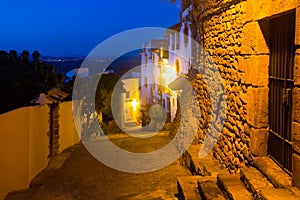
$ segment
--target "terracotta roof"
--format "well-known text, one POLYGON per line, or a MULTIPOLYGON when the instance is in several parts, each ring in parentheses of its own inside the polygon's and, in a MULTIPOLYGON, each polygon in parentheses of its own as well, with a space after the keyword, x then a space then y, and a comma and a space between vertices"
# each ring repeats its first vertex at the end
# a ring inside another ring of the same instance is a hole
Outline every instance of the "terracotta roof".
POLYGON ((181 23, 176 23, 178 24, 173 25, 167 28, 174 31, 178 31, 179 32, 181 28, 181 23))
POLYGON ((57 103, 63 100, 69 96, 70 94, 67 93, 58 88, 54 88, 45 93, 41 93, 39 97, 31 101, 32 104, 44 104, 53 103, 57 103))

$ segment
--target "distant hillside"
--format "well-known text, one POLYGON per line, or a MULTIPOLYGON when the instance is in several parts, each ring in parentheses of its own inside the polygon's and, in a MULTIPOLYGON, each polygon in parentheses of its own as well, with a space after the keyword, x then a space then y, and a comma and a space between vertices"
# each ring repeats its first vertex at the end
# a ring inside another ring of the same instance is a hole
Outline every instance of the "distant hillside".
POLYGON ((44 61, 53 65, 54 67, 56 72, 59 73, 65 74, 71 70, 75 68, 79 68, 84 60, 84 58, 80 57, 76 58, 70 57, 42 57, 42 61, 44 61))
POLYGON ((116 75, 121 76, 129 70, 133 68, 141 65, 141 58, 140 54, 141 50, 135 50, 121 56, 112 63, 110 65, 108 68, 108 69, 112 69, 116 71, 116 75))

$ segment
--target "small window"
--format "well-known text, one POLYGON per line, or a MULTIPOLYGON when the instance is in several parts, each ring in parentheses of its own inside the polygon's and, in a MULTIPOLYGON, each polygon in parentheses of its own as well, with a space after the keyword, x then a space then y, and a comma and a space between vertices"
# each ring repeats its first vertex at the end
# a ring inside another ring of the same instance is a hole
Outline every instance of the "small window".
POLYGON ((176 50, 180 49, 180 33, 178 32, 176 32, 176 50))
POLYGON ((145 64, 147 67, 148 59, 148 54, 145 54, 145 64))
POLYGON ((184 44, 187 45, 189 40, 189 36, 187 35, 189 35, 188 26, 189 25, 185 24, 184 33, 184 44))
POLYGON ((148 85, 148 81, 146 76, 145 78, 144 82, 145 80, 144 84, 147 89, 148 85))
POLYGON ((180 73, 180 64, 178 59, 176 59, 176 65, 175 63, 176 67, 176 72, 179 73, 180 73))
POLYGON ((172 47, 172 50, 176 49, 175 48, 175 33, 173 33, 171 37, 172 39, 171 43, 172 47))

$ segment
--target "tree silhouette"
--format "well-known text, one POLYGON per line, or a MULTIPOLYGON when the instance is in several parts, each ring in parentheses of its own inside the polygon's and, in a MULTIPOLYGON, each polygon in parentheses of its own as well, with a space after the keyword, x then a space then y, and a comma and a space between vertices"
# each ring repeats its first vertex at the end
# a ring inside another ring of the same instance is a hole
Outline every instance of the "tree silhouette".
POLYGON ((38 62, 40 58, 41 54, 36 50, 32 53, 32 56, 34 60, 34 62, 38 62))
POLYGON ((24 49, 21 55, 21 60, 23 65, 28 65, 29 63, 29 51, 25 50, 24 49))
POLYGON ((58 86, 58 77, 54 70, 54 67, 44 62, 40 62, 40 54, 38 51, 34 51, 32 54, 34 60, 31 63, 30 58, 30 53, 26 50, 23 51, 19 58, 16 50, 10 50, 8 54, 7 52, 2 50, 0 53, 0 113, 4 112, 20 107, 30 105, 30 101, 39 96, 40 92, 46 92, 51 89, 58 86))

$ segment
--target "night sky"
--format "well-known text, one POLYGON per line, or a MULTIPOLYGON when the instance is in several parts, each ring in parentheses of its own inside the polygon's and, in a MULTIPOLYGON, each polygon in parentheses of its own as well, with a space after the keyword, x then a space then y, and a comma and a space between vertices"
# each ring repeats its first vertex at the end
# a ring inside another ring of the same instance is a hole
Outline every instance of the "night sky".
POLYGON ((170 4, 169 1, 165 2, 161 0, 114 0, 110 1, 98 0, 79 0, 75 1, 65 0, 26 0, 15 0, 13 1, 1 1, 0 6, 0 49, 7 50, 14 49, 20 52, 25 49, 30 51, 37 50, 44 56, 85 56, 95 47, 101 42, 109 37, 126 30, 141 27, 161 27, 166 28, 178 22, 180 9, 178 4, 170 4))

